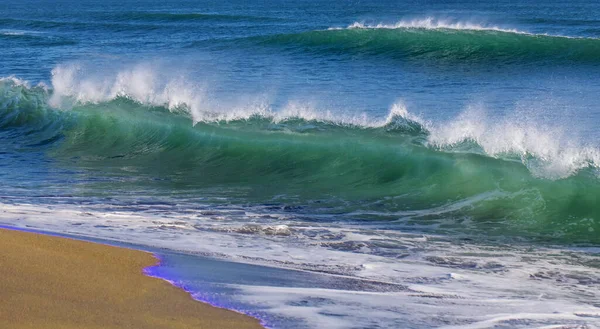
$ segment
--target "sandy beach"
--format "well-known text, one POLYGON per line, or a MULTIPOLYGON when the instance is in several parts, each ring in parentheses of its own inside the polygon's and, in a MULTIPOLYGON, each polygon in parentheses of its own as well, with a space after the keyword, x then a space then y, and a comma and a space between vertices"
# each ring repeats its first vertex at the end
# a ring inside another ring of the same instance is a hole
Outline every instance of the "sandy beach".
POLYGON ((0 328, 22 329, 27 328, 95 329, 130 328, 134 329, 155 328, 237 328, 262 328, 258 320, 248 316, 195 301, 189 294, 162 280, 143 275, 143 269, 156 264, 157 259, 150 253, 69 239, 24 232, 0 229, 0 295, 0 328))

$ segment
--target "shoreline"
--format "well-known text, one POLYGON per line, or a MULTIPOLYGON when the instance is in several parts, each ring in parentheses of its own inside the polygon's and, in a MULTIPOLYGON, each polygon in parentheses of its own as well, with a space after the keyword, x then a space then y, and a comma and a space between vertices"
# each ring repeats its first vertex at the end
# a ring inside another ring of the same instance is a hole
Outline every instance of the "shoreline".
POLYGON ((147 269, 159 264, 159 258, 150 252, 26 231, 4 227, 0 227, 0 291, 3 297, 0 301, 0 327, 15 328, 63 328, 67 329, 168 328, 263 328, 258 320, 247 315, 210 305, 193 299, 189 293, 160 278, 147 275, 147 269))

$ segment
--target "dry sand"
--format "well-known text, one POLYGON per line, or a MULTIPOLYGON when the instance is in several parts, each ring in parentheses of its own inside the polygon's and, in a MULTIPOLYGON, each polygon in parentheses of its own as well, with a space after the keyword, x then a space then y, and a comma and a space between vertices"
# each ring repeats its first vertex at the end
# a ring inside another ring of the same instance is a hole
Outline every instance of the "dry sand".
POLYGON ((99 329, 128 328, 135 329, 158 328, 186 328, 227 329, 262 328, 257 320, 248 316, 195 301, 185 292, 160 279, 143 276, 143 269, 158 262, 151 254, 145 252, 51 236, 0 229, 0 328, 13 329, 99 329))

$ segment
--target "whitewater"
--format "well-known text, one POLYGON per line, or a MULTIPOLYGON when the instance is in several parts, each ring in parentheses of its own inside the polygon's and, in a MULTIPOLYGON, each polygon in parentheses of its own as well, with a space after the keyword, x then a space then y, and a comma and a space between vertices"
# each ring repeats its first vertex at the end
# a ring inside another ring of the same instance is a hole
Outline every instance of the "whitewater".
POLYGON ((239 311, 249 311, 244 299, 262 308, 257 314, 278 326, 339 327, 405 324, 407 312, 416 326, 440 326, 443 322, 480 327, 514 322, 526 328, 536 323, 581 324, 598 315, 596 307, 585 302, 599 293, 584 286, 600 279, 584 264, 594 261, 596 250, 588 247, 574 249, 551 245, 537 250, 535 258, 524 267, 518 259, 531 256, 521 238, 595 244, 598 228, 593 218, 598 211, 595 199, 600 193, 597 148, 578 145, 556 132, 558 128, 509 119, 492 121, 479 111, 470 108, 449 122, 435 123, 410 114, 402 103, 393 104, 385 118, 370 118, 364 114, 346 117, 291 103, 279 111, 263 105, 223 112, 201 101, 207 94, 173 87, 172 81, 164 83, 145 64, 104 78, 78 77, 79 67, 57 67, 53 72, 51 85, 36 85, 14 78, 2 78, 3 129, 28 130, 25 145, 49 146, 53 157, 67 163, 74 157, 87 168, 99 166, 130 182, 125 189, 114 186, 109 199, 101 193, 92 198, 72 196, 59 186, 44 188, 53 194, 5 195, 1 220, 6 225, 99 238, 309 272, 355 280, 368 280, 351 289, 262 287, 233 285, 244 294, 239 311), (206 188, 221 186, 223 174, 263 189, 260 193, 227 191, 198 199, 206 188), (437 312, 450 313, 453 319, 464 317, 475 307, 482 316, 464 321, 428 319, 430 311, 420 311, 422 300, 440 299, 431 306, 437 312), (586 183, 591 199, 579 199, 579 215, 569 203, 548 204, 546 200, 577 193, 580 185, 586 183), (142 170, 168 177, 168 185, 144 183, 136 188, 135 177, 142 170), (354 314, 357 307, 379 312, 390 303, 402 303, 402 309, 388 310, 375 320, 354 314), (330 301, 308 313, 301 306, 280 308, 315 296, 330 301), (531 280, 538 280, 544 288, 548 280, 566 281, 545 300, 531 280), (496 294, 524 302, 503 302, 490 313, 485 311, 496 294), (189 182, 173 197, 165 188, 181 179, 189 182), (284 186, 264 186, 267 167, 284 186), (427 193, 437 175, 450 187, 427 193), (224 146, 236 147, 253 157, 215 151, 224 146), (322 313, 343 314, 347 322, 334 320, 322 313), (431 171, 426 167, 451 161, 447 168, 431 171), (470 235, 469 242, 444 236, 448 234, 470 235), (480 186, 465 188, 460 186, 474 177, 480 186), (570 297, 580 289, 588 289, 583 299, 570 297), (274 313, 291 317, 285 321, 270 320, 274 313), (156 169, 153 156, 159 156, 166 164, 156 169), (387 196, 392 190, 405 191, 408 195, 387 196), (143 198, 131 196, 131 192, 145 190, 143 198), (343 162, 326 172, 330 162, 343 162), (556 304, 556 295, 569 303, 556 304), (457 299, 470 301, 457 308, 457 299), (523 308, 536 311, 532 313, 515 312, 523 308), (409 195, 417 191, 427 194, 419 197, 409 195), (503 242, 485 242, 484 236, 503 242), (352 186, 355 192, 339 193, 352 186), (415 172, 410 163, 426 173, 415 172), (311 159, 318 154, 326 161, 311 159), (219 158, 218 168, 210 163, 219 158), (306 164, 294 168, 292 162, 306 164), (350 173, 337 173, 340 167, 350 173), (421 176, 426 182, 414 182, 421 176))
POLYGON ((270 328, 600 328, 600 146, 598 93, 600 86, 600 7, 594 3, 558 4, 533 2, 466 3, 369 1, 351 4, 327 1, 292 3, 274 0, 250 5, 241 1, 194 3, 181 0, 143 1, 138 6, 111 0, 101 3, 60 0, 54 5, 25 0, 0 9, 0 226, 43 232, 147 250, 159 255, 162 265, 147 272, 182 287, 199 300, 255 316, 270 328))

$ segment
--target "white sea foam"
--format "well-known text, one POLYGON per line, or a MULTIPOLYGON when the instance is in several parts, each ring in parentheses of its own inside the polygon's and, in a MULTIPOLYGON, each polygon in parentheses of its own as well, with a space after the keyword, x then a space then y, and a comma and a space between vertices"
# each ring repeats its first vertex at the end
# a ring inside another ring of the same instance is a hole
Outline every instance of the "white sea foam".
POLYGON ((30 88, 30 83, 27 81, 14 76, 10 76, 6 77, 0 77, 0 82, 9 86, 19 86, 27 88, 30 88))
MULTIPOLYGON (((493 291, 487 298, 480 296, 473 298, 467 297, 478 288, 470 287, 460 295, 450 295, 444 298, 439 295, 415 292, 369 292, 326 289, 289 288, 277 287, 232 285, 242 292, 241 299, 265 309, 275 315, 303 319, 307 324, 306 328, 412 328, 416 327, 437 328, 494 328, 500 326, 515 328, 539 328, 550 325, 562 324, 572 328, 595 323, 597 319, 584 319, 580 312, 596 314, 597 309, 579 306, 560 300, 552 301, 541 299, 496 298, 493 291)), ((462 285, 469 286, 467 279, 462 285)))
POLYGON ((139 64, 129 68, 106 70, 98 72, 78 63, 56 66, 52 71, 52 83, 53 95, 51 99, 51 105, 58 108, 68 108, 77 103, 94 103, 110 101, 118 97, 126 97, 143 104, 167 107, 172 110, 185 108, 195 123, 204 122, 243 120, 256 116, 270 118, 277 123, 292 118, 329 122, 346 125, 374 127, 385 123, 385 121, 373 120, 363 113, 347 113, 319 108, 309 103, 291 100, 280 109, 273 109, 264 96, 242 96, 238 99, 225 100, 221 99, 216 100, 211 98, 204 84, 200 84, 191 79, 170 74, 167 69, 150 63, 139 64))
POLYGON ((427 125, 430 131, 429 142, 432 146, 444 149, 452 149, 464 142, 474 142, 489 156, 502 158, 516 156, 524 163, 533 174, 542 177, 554 179, 564 178, 575 174, 578 170, 589 167, 600 168, 600 149, 590 146, 586 146, 577 140, 573 133, 565 131, 563 126, 542 123, 516 116, 511 116, 503 118, 491 117, 484 111, 475 107, 470 107, 451 121, 427 125))
MULTIPOLYGON (((527 32, 516 30, 518 29, 504 28, 496 25, 458 20, 449 18, 444 18, 427 17, 423 18, 420 18, 401 20, 395 23, 389 24, 382 23, 372 24, 361 22, 355 22, 345 28, 348 29, 443 29, 462 30, 485 31, 494 31, 527 34, 527 32)), ((339 28, 329 28, 334 30, 339 28)))
POLYGON ((598 40, 598 38, 591 37, 571 36, 557 34, 539 33, 533 33, 505 26, 505 27, 499 25, 478 21, 459 20, 454 18, 437 18, 432 16, 423 18, 404 19, 393 23, 369 23, 362 21, 357 21, 345 27, 331 27, 327 30, 341 30, 364 29, 382 29, 429 30, 445 30, 468 31, 486 31, 510 33, 523 35, 536 36, 542 36, 572 39, 585 39, 598 40))
POLYGON ((0 35, 11 36, 17 36, 36 35, 43 34, 43 32, 37 31, 20 30, 8 29, 0 29, 0 35))
POLYGON ((413 326, 418 327, 449 327, 491 328, 501 326, 528 328, 554 325, 595 327, 600 324, 600 309, 596 302, 600 297, 600 276, 594 268, 586 265, 596 263, 599 255, 580 250, 538 247, 533 253, 528 246, 486 245, 433 235, 405 233, 346 225, 340 228, 335 225, 319 226, 282 213, 280 218, 271 210, 266 218, 259 208, 213 209, 181 212, 182 203, 176 206, 178 211, 154 205, 120 208, 116 206, 87 206, 12 204, 1 204, 0 224, 39 229, 222 257, 241 262, 327 273, 332 282, 345 278, 364 280, 362 284, 340 289, 312 287, 303 288, 244 285, 232 285, 238 298, 275 317, 288 317, 301 320, 306 327, 353 328, 413 326), (264 229, 243 230, 249 223, 254 227, 274 228, 287 234, 266 234, 264 229), (335 248, 330 242, 348 246, 361 244, 364 248, 335 248), (394 248, 383 246, 394 241, 394 248), (362 285, 372 287, 361 291, 362 285))
POLYGON ((56 66, 52 71, 52 78, 53 96, 51 100, 52 105, 59 108, 63 108, 73 101, 81 103, 110 101, 118 97, 127 97, 141 103, 159 106, 165 106, 173 110, 185 106, 195 118, 201 112, 204 96, 203 89, 199 86, 182 77, 165 76, 159 69, 151 64, 141 64, 128 68, 94 74, 89 72, 86 67, 78 63, 56 66))
POLYGON ((255 116, 272 119, 275 123, 294 118, 360 127, 380 127, 390 123, 397 117, 404 117, 411 120, 416 119, 401 102, 394 104, 385 118, 373 118, 363 113, 354 113, 350 111, 341 114, 339 110, 327 110, 308 102, 291 100, 280 109, 274 109, 265 98, 259 95, 252 97, 244 96, 239 99, 225 100, 215 100, 210 97, 206 87, 182 76, 172 76, 162 67, 148 63, 140 64, 127 68, 95 72, 78 62, 55 67, 52 71, 52 97, 50 101, 52 106, 63 109, 71 107, 77 103, 94 103, 110 101, 118 97, 126 97, 143 104, 166 107, 172 110, 184 108, 189 112, 195 124, 201 122, 245 120, 255 116))

